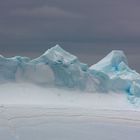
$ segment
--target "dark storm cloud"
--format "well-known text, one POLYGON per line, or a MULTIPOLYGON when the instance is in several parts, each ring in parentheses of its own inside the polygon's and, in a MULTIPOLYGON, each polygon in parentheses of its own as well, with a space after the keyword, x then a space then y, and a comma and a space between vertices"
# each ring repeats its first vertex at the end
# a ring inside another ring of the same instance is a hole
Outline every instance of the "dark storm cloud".
POLYGON ((48 42, 140 42, 140 1, 138 0, 72 0, 68 1, 64 0, 1 0, 0 3, 0 49, 11 48, 21 48, 26 46, 31 48, 36 47, 36 45, 44 46, 48 42))

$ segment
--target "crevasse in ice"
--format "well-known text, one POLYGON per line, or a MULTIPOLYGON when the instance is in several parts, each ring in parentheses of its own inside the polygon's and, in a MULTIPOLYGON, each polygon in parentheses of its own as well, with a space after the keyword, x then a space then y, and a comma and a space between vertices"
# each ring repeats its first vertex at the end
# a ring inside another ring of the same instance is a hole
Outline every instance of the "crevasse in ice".
POLYGON ((81 63, 77 57, 71 54, 63 49, 58 45, 57 45, 47 50, 44 54, 37 58, 31 60, 30 58, 17 56, 12 58, 7 58, 0 56, 0 83, 11 82, 16 82, 23 81, 46 85, 52 84, 58 86, 70 88, 74 88, 91 91, 104 92, 112 91, 119 92, 126 92, 129 96, 138 97, 140 96, 140 74, 130 68, 129 68, 126 56, 123 52, 119 50, 115 50, 110 53, 99 62, 89 67, 87 64, 81 63))

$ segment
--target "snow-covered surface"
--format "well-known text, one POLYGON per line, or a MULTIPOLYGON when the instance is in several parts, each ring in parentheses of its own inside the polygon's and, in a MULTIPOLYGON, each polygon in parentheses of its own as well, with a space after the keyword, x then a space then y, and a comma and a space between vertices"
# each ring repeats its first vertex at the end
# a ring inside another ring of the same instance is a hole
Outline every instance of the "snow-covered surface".
POLYGON ((139 140, 140 136, 140 113, 135 111, 127 111, 105 110, 88 110, 72 108, 50 108, 43 106, 44 107, 28 106, 23 106, 13 107, 6 106, 0 108, 1 113, 0 118, 0 138, 3 140, 60 140, 78 140, 76 139, 85 140, 125 140, 123 139, 130 140, 139 140))
POLYGON ((127 100, 125 94, 119 93, 91 93, 78 90, 77 91, 73 90, 62 89, 54 87, 41 87, 33 84, 25 83, 8 83, 0 86, 0 139, 5 140, 45 140, 43 139, 52 140, 78 140, 76 139, 85 140, 122 140, 126 139, 129 140, 133 140, 131 139, 139 140, 140 136, 140 108, 133 105, 127 100))
POLYGON ((45 105, 53 107, 60 107, 78 107, 88 109, 88 108, 93 109, 114 109, 125 110, 127 109, 132 110, 136 109, 127 99, 125 94, 119 93, 92 93, 87 92, 78 90, 70 90, 61 88, 51 87, 41 87, 33 84, 25 83, 7 83, 9 84, 4 84, 0 86, 0 105, 45 105))

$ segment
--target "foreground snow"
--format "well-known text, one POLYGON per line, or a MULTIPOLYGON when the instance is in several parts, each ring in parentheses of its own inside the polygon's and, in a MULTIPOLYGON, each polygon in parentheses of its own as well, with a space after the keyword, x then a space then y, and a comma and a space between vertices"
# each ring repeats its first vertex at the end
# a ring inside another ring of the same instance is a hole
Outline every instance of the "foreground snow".
POLYGON ((32 84, 26 83, 11 83, 7 84, 4 84, 0 86, 0 105, 6 105, 4 104, 11 105, 20 105, 44 105, 56 107, 78 107, 87 109, 103 109, 128 110, 132 110, 136 109, 127 99, 125 93, 96 93, 88 92, 77 90, 71 90, 58 88, 51 86, 53 87, 43 87, 32 84))
POLYGON ((135 111, 131 111, 109 110, 96 110, 76 108, 67 108, 40 106, 26 105, 28 106, 2 106, 0 109, 1 114, 0 115, 0 138, 3 140, 94 140, 130 140, 134 139, 135 140, 139 140, 140 136, 140 112, 135 111))
POLYGON ((88 93, 79 91, 56 88, 52 87, 42 87, 30 84, 24 83, 10 83, 8 84, 4 84, 0 86, 0 139, 5 140, 94 140, 125 140, 123 139, 132 140, 139 140, 140 136, 140 109, 128 102, 125 94, 119 93, 107 93, 109 94, 101 93, 88 93))

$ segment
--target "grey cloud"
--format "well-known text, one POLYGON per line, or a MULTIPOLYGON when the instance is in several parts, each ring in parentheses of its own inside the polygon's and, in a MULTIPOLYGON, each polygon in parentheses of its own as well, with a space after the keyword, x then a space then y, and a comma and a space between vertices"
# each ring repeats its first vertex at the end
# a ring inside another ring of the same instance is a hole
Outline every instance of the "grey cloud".
POLYGON ((140 2, 137 0, 86 0, 73 0, 69 1, 63 0, 17 0, 5 0, 0 2, 0 44, 4 44, 8 46, 11 44, 24 44, 33 48, 35 43, 38 44, 46 44, 49 42, 103 42, 140 42, 140 27, 139 29, 140 21, 140 2))
POLYGON ((28 16, 40 18, 40 17, 47 18, 72 18, 70 19, 77 18, 81 18, 82 16, 75 13, 70 12, 57 7, 53 7, 46 5, 44 5, 40 7, 28 8, 18 8, 10 13, 13 15, 21 16, 25 16, 29 17, 28 16))

